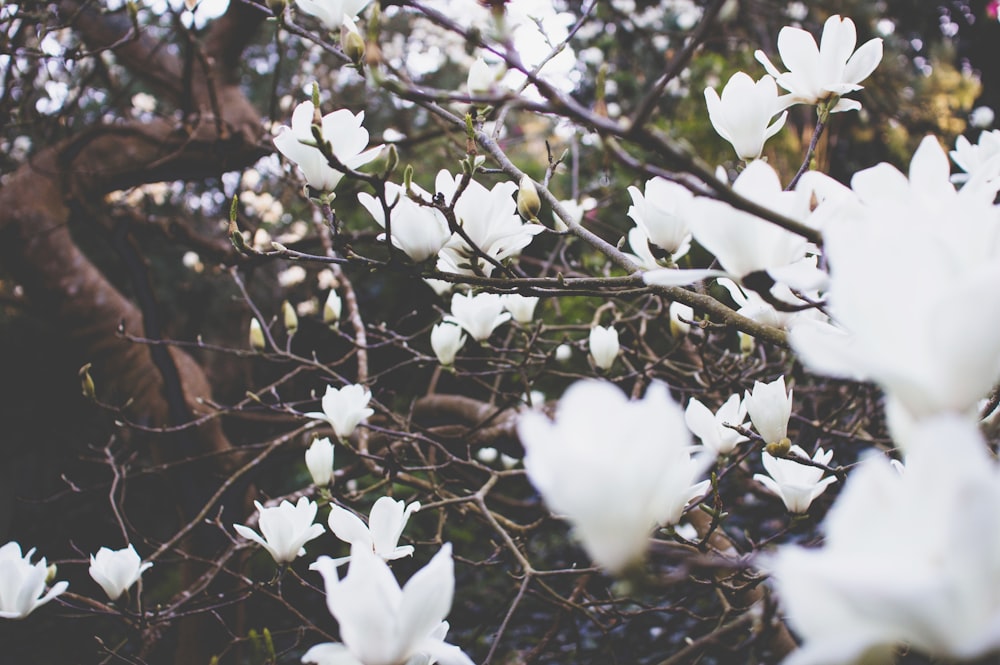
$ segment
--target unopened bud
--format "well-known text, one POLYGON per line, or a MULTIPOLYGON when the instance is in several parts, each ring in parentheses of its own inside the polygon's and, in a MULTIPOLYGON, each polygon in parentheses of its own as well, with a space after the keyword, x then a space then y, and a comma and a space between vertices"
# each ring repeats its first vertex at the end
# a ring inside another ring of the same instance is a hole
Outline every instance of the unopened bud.
POLYGON ((87 363, 79 369, 79 374, 81 381, 81 389, 84 396, 89 399, 96 399, 96 390, 94 382, 89 372, 92 365, 91 363, 87 363))
POLYGON ((528 221, 537 222, 537 215, 541 208, 541 202, 536 188, 533 182, 527 175, 523 175, 520 181, 517 199, 517 209, 519 214, 528 221))
POLYGON ((46 574, 45 583, 50 586, 54 583, 58 572, 56 563, 53 563, 48 566, 46 570, 46 574))
POLYGON ((785 437, 779 441, 768 443, 765 447, 765 452, 766 452, 774 457, 786 457, 790 450, 792 444, 789 438, 785 437))
POLYGON ((323 308, 323 322, 329 325, 332 325, 339 321, 342 311, 342 301, 339 295, 335 289, 331 289, 323 308))
POLYGON ((298 327, 298 318, 294 307, 286 300, 282 304, 282 312, 284 325, 289 335, 294 335, 298 327))
POLYGON ((341 45, 344 52, 353 64, 360 66, 364 59, 366 49, 365 45, 365 41, 353 20, 345 15, 341 29, 341 45))
POLYGON ((251 348, 258 350, 264 350, 266 346, 265 340, 260 322, 256 318, 252 318, 250 322, 249 335, 249 340, 251 348))

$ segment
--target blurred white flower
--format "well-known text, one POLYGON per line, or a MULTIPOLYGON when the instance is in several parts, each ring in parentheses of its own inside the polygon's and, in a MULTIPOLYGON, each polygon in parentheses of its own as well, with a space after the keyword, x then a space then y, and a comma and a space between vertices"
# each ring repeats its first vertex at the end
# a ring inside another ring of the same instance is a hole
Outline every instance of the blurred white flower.
POLYGON ((234 529, 242 536, 263 546, 278 564, 286 564, 305 554, 305 543, 323 534, 324 530, 323 525, 314 523, 318 507, 316 503, 303 496, 294 505, 285 500, 275 507, 265 507, 255 500, 255 505, 258 509, 260 534, 245 525, 235 524, 234 529))
POLYGON ((746 391, 744 398, 746 409, 755 428, 766 444, 780 443, 787 438, 787 427, 791 412, 793 391, 787 391, 783 375, 776 380, 768 383, 755 381, 752 391, 746 391))
POLYGON ((691 398, 685 411, 685 423, 692 433, 699 438, 704 446, 716 454, 727 454, 733 452, 739 443, 748 439, 735 430, 724 426, 724 422, 741 428, 746 426, 747 409, 745 401, 737 394, 732 394, 715 414, 697 398, 691 398))
POLYGON ((444 318, 459 325, 469 333, 474 340, 481 342, 487 340, 495 329, 510 319, 512 314, 503 311, 503 302, 499 294, 490 293, 470 294, 455 293, 452 298, 451 305, 451 315, 444 318))
POLYGON ((643 556, 654 526, 678 523, 688 502, 706 492, 708 481, 696 482, 714 458, 708 454, 692 458, 692 442, 681 411, 662 384, 653 383, 642 400, 632 402, 609 381, 587 380, 571 385, 557 405, 554 422, 538 411, 527 411, 520 416, 518 432, 527 454, 523 460, 529 477, 555 515, 566 517, 573 525, 575 533, 595 563, 616 574, 643 556))
POLYGON ((490 93, 496 84, 496 75, 484 59, 480 57, 474 61, 470 67, 467 79, 467 89, 470 95, 475 96, 482 94, 490 93))
POLYGON ((328 523, 330 529, 337 538, 352 545, 352 557, 356 547, 365 547, 387 561, 393 560, 412 555, 414 550, 413 546, 398 546, 398 541, 412 513, 420 510, 420 502, 413 502, 407 505, 402 501, 396 501, 390 497, 384 496, 375 501, 371 509, 367 526, 356 514, 332 503, 328 523))
POLYGON ((655 177, 645 182, 644 193, 634 186, 627 188, 633 203, 629 208, 627 214, 644 233, 648 240, 676 258, 684 254, 689 246, 691 234, 686 221, 686 206, 693 198, 693 194, 683 186, 660 177, 655 177))
POLYGON ((314 646, 303 657, 301 662, 322 665, 400 665, 404 663, 440 663, 444 665, 475 665, 459 647, 443 642, 449 626, 444 619, 450 611, 454 592, 454 567, 450 543, 446 543, 430 562, 411 577, 402 590, 385 562, 365 546, 352 547, 350 568, 343 580, 338 577, 336 562, 323 555, 310 567, 323 575, 328 609, 338 623, 342 643, 326 643, 314 646))
POLYGON ((720 96, 711 86, 704 90, 710 120, 717 133, 732 145, 740 159, 747 161, 759 159, 766 140, 775 135, 784 125, 787 115, 778 99, 778 92, 773 77, 765 75, 756 84, 751 77, 742 72, 737 72, 729 79, 720 96), (780 117, 773 120, 778 113, 780 117))
POLYGON ((533 321, 534 311, 539 301, 539 297, 525 296, 514 294, 503 294, 501 297, 504 309, 511 313, 513 319, 519 323, 525 324, 529 324, 533 321))
POLYGON ((336 323, 340 319, 342 312, 342 300, 335 288, 331 288, 323 307, 323 319, 324 323, 331 324, 336 323))
POLYGON ((99 584, 112 602, 116 600, 129 588, 138 581, 143 572, 152 566, 151 562, 143 563, 133 545, 129 544, 125 549, 113 550, 102 546, 95 555, 91 555, 89 573, 92 579, 99 584))
POLYGON ((314 484, 318 487, 326 487, 332 482, 334 474, 334 446, 328 437, 314 439, 305 453, 305 462, 314 484))
MULTIPOLYGON (((331 194, 345 174, 332 167, 317 146, 312 131, 315 108, 310 100, 297 105, 292 114, 291 126, 281 126, 273 141, 276 148, 288 159, 298 166, 310 187, 331 194)), ((366 150, 369 139, 368 131, 362 126, 364 112, 354 114, 346 109, 340 109, 321 117, 321 134, 324 140, 329 142, 332 154, 347 168, 355 169, 375 159, 382 150, 382 145, 366 150)))
MULTIPOLYGON (((563 200, 559 201, 560 205, 571 220, 577 224, 581 223, 585 214, 591 210, 595 209, 597 205, 597 201, 591 197, 585 197, 578 202, 575 200, 563 200)), ((552 216, 554 230, 561 233, 567 232, 569 228, 564 220, 559 217, 553 209, 552 216)))
MULTIPOLYGON (((448 241, 452 235, 447 222, 442 212, 433 207, 421 205, 409 197, 402 186, 386 181, 385 186, 386 203, 390 206, 391 238, 393 245, 403 251, 415 262, 421 262, 436 255, 448 241)), ((381 202, 370 194, 363 192, 358 194, 358 199, 382 228, 386 227, 385 215, 381 202)), ((416 185, 412 185, 413 191, 425 201, 430 201, 432 196, 416 185)), ((385 233, 378 238, 384 240, 385 233)))
POLYGON ((694 320, 694 311, 692 307, 678 301, 675 301, 670 304, 668 311, 670 319, 670 326, 671 334, 676 337, 682 337, 690 332, 691 325, 690 321, 694 320))
POLYGON ((341 27, 345 18, 352 20, 356 19, 358 15, 372 0, 295 0, 298 9, 319 19, 328 30, 334 31, 341 27))
POLYGON ((322 399, 323 412, 309 412, 304 416, 326 420, 333 429, 336 436, 342 440, 348 438, 354 431, 359 423, 371 416, 375 411, 367 406, 371 399, 371 392, 361 385, 357 384, 348 384, 339 389, 328 386, 322 399))
POLYGON ((463 346, 467 338, 461 325, 456 322, 446 320, 436 325, 432 329, 430 337, 431 346, 439 362, 445 366, 453 365, 457 353, 463 346))
POLYGON ((612 326, 605 327, 595 326, 590 331, 588 344, 595 366, 602 370, 607 371, 612 367, 620 350, 619 337, 618 331, 612 326))
POLYGON ((953 183, 963 183, 969 180, 974 175, 980 178, 993 178, 1000 174, 1000 130, 982 131, 977 142, 973 144, 964 136, 960 136, 956 139, 955 148, 950 154, 952 161, 965 173, 957 173, 950 177, 953 183))
POLYGON ((287 288, 304 282, 307 276, 307 271, 301 266, 297 265, 293 265, 278 273, 277 279, 280 286, 287 288))
POLYGON ((762 562, 775 583, 783 613, 803 644, 786 662, 801 665, 860 662, 862 655, 880 650, 887 654, 900 644, 937 662, 975 661, 1000 649, 1000 484, 1000 472, 974 422, 950 415, 922 421, 906 445, 906 473, 899 474, 881 454, 870 453, 851 474, 823 524, 823 547, 810 549, 793 545, 784 546, 762 562))
POLYGON ((44 557, 32 565, 31 559, 35 552, 34 547, 22 555, 20 544, 13 540, 0 547, 0 619, 23 619, 36 609, 64 592, 68 586, 68 582, 64 581, 57 582, 45 593, 46 580, 48 576, 48 566, 44 557))
POLYGON ((994 123, 995 117, 995 113, 993 109, 987 106, 978 106, 971 111, 969 117, 969 124, 973 127, 983 129, 990 127, 994 123))
MULTIPOLYGON (((823 477, 824 469, 800 463, 792 459, 774 457, 765 451, 762 455, 762 462, 768 475, 755 474, 754 479, 761 483, 772 493, 781 498, 788 511, 794 513, 805 513, 815 499, 823 493, 828 486, 837 481, 834 476, 823 477)), ((794 456, 828 466, 832 459, 833 451, 826 451, 822 448, 818 449, 812 458, 800 447, 794 444, 789 451, 789 457, 794 456)))
POLYGON ((570 361, 572 357, 572 347, 568 344, 563 343, 556 347, 554 354, 556 361, 561 363, 565 363, 570 361))
POLYGON ((871 39, 855 51, 857 38, 855 25, 851 19, 833 15, 825 23, 819 47, 812 35, 803 29, 787 26, 780 30, 777 41, 778 51, 788 72, 781 73, 762 50, 756 50, 755 56, 777 83, 791 93, 782 98, 783 107, 798 103, 813 104, 838 100, 829 112, 837 112, 861 109, 861 104, 855 100, 843 99, 842 95, 862 89, 860 82, 868 77, 880 63, 884 51, 881 38, 871 39))

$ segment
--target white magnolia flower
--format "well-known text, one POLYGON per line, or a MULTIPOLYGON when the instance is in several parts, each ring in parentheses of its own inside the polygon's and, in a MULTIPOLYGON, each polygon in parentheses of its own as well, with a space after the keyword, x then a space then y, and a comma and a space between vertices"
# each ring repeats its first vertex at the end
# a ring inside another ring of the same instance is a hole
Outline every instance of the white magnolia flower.
POLYGON ((370 391, 360 384, 348 384, 339 389, 328 386, 322 400, 322 412, 309 412, 304 416, 326 420, 333 429, 336 436, 340 439, 345 439, 353 433, 359 423, 373 415, 374 410, 368 406, 372 397, 370 391))
POLYGON ((455 322, 445 320, 433 327, 430 336, 431 346, 441 365, 448 366, 453 365, 457 353, 463 346, 467 338, 461 325, 455 322))
MULTIPOLYGON (((768 475, 755 474, 754 479, 761 483, 772 493, 781 498, 788 511, 794 513, 805 513, 815 499, 823 493, 828 486, 836 481, 834 476, 823 477, 824 469, 800 463, 792 459, 777 458, 766 452, 762 452, 762 462, 768 475)), ((833 451, 825 451, 820 447, 811 459, 815 462, 828 466, 832 459, 833 451)), ((795 444, 789 449, 789 454, 803 459, 810 459, 805 450, 795 444)))
POLYGON ((328 522, 330 529, 339 539, 352 545, 352 553, 355 546, 366 547, 387 561, 412 555, 414 550, 413 546, 398 546, 398 541, 408 521, 411 514, 419 510, 420 506, 419 502, 413 502, 407 505, 402 501, 396 501, 390 497, 386 496, 380 498, 372 505, 367 526, 355 513, 332 503, 328 522))
POLYGON ((590 330, 588 346, 595 366, 602 370, 607 371, 612 367, 620 350, 619 337, 618 331, 612 326, 605 327, 595 326, 590 330))
POLYGON ((805 365, 813 371, 832 376, 876 382, 888 395, 888 405, 903 418, 921 418, 945 411, 968 414, 1000 377, 1000 301, 994 295, 1000 280, 1000 210, 992 204, 1000 182, 975 177, 957 192, 949 180, 949 165, 943 150, 933 137, 926 138, 913 158, 908 178, 886 163, 857 173, 852 180, 853 196, 830 202, 829 220, 824 229, 824 251, 830 266, 830 287, 824 298, 836 326, 808 320, 795 323, 789 341, 805 365), (961 312, 961 325, 955 325, 950 312, 961 312))
POLYGON ((671 334, 675 337, 682 337, 690 332, 691 325, 690 321, 694 320, 694 311, 692 307, 678 301, 673 301, 668 308, 668 312, 670 319, 670 326, 671 334))
POLYGON ((981 131, 977 144, 973 144, 964 136, 960 136, 956 139, 955 148, 950 154, 952 160, 964 173, 952 175, 952 182, 967 182, 973 174, 983 178, 991 178, 1000 175, 1000 130, 981 131))
MULTIPOLYGON (((298 166, 310 187, 323 192, 332 192, 345 174, 332 167, 317 146, 312 131, 315 107, 310 100, 297 105, 292 114, 291 127, 281 126, 273 140, 276 148, 287 158, 298 166)), ((364 112, 354 114, 346 109, 341 109, 321 117, 321 136, 330 144, 332 153, 346 168, 355 169, 375 159, 381 150, 382 145, 366 150, 369 139, 368 131, 362 126, 364 112)))
POLYGON ((305 462, 314 484, 318 487, 326 487, 332 482, 334 474, 334 446, 328 437, 315 439, 305 453, 305 462))
POLYGON ((783 127, 787 114, 778 100, 778 93, 775 81, 771 76, 765 76, 755 83, 751 77, 742 72, 737 72, 730 79, 724 88, 721 96, 710 86, 704 92, 710 120, 718 134, 732 144, 739 158, 746 161, 759 159, 764 143, 783 127), (775 115, 780 113, 779 117, 773 121, 775 115))
POLYGON ((454 592, 454 568, 450 543, 446 543, 436 555, 401 588, 386 563, 365 546, 352 547, 350 568, 343 580, 338 577, 336 562, 323 555, 310 567, 323 575, 328 609, 338 622, 342 643, 327 643, 314 646, 303 657, 302 662, 320 665, 399 665, 410 662, 437 662, 443 665, 474 665, 472 661, 459 647, 443 642, 449 625, 444 620, 450 610, 454 592))
POLYGON ((607 381, 587 380, 573 384, 558 403, 554 422, 535 410, 523 413, 518 424, 518 433, 527 453, 523 461, 529 477, 555 515, 566 517, 591 558, 600 566, 617 574, 643 555, 655 525, 677 524, 689 502, 705 493, 709 481, 697 482, 712 460, 712 455, 692 457, 691 437, 684 423, 682 411, 662 384, 651 384, 644 399, 632 402, 616 387, 607 381))
POLYGON ((501 296, 504 309, 511 313, 513 319, 519 323, 525 324, 529 324, 533 321, 534 315, 534 311, 539 301, 539 297, 523 296, 519 294, 505 294, 501 296))
MULTIPOLYGON (((404 252, 414 261, 419 263, 437 255, 452 235, 446 219, 441 211, 429 206, 421 205, 409 197, 402 186, 387 182, 385 186, 386 202, 391 208, 390 213, 392 244, 404 252)), ((368 211, 379 225, 385 228, 385 215, 380 201, 372 195, 363 192, 358 194, 358 200, 368 211)), ((430 201, 432 196, 414 184, 411 189, 425 201, 430 201)), ((378 238, 384 241, 384 234, 378 238)))
POLYGON ((887 653, 900 644, 937 662, 975 661, 1000 649, 1000 485, 1000 472, 975 424, 950 415, 922 422, 906 445, 906 473, 899 474, 881 454, 870 454, 851 474, 823 524, 823 547, 810 549, 788 544, 764 563, 776 585, 783 613, 803 644, 785 662, 790 665, 812 665, 859 662, 864 654, 879 649, 887 653))
POLYGON ((295 0, 297 7, 303 12, 319 19, 328 30, 334 31, 341 27, 345 17, 350 20, 356 19, 359 14, 372 0, 295 0))
MULTIPOLYGON (((518 188, 517 184, 509 181, 496 184, 490 191, 473 179, 454 203, 455 218, 474 245, 485 254, 499 262, 516 255, 531 242, 534 236, 546 229, 540 224, 524 223, 517 213, 513 195, 518 188)), ((476 254, 467 242, 458 234, 454 234, 439 254, 438 268, 443 271, 464 274, 477 274, 477 270, 488 277, 496 266, 476 254)), ((462 179, 461 175, 453 176, 443 169, 438 175, 435 184, 437 193, 442 196, 448 204, 452 203, 462 179)))
MULTIPOLYGON (((802 260, 811 246, 804 238, 756 216, 736 209, 724 202, 699 196, 688 204, 689 224, 695 239, 715 256, 728 274, 738 279, 754 272, 782 268, 802 260)), ((783 191, 777 172, 765 162, 757 160, 750 163, 733 184, 733 189, 739 194, 761 205, 792 219, 805 222, 809 215, 809 194, 803 191, 783 191)), ((668 284, 689 283, 695 280, 677 281, 676 277, 688 272, 696 279, 722 274, 711 270, 693 270, 687 271, 663 269, 646 272, 643 279, 649 284, 668 284)))
POLYGON ((467 79, 467 89, 470 95, 474 96, 491 92, 496 83, 496 76, 484 59, 480 57, 474 61, 470 67, 467 79))
POLYGON ((343 304, 341 298, 335 289, 331 289, 324 304, 323 311, 323 322, 329 324, 337 322, 341 318, 343 304))
MULTIPOLYGON (((573 199, 567 200, 560 200, 559 205, 567 215, 571 221, 578 225, 582 222, 584 215, 597 207, 597 201, 591 197, 584 197, 579 202, 573 199)), ((553 222, 553 229, 558 232, 563 233, 569 230, 566 222, 553 210, 552 216, 553 222)))
POLYGON ((112 602, 116 600, 129 588, 138 581, 143 572, 152 566, 151 562, 143 563, 133 545, 129 544, 125 549, 113 550, 102 546, 95 555, 91 555, 89 573, 92 579, 99 584, 112 602))
POLYGON ((323 534, 324 530, 323 525, 314 523, 318 507, 316 503, 303 496, 294 505, 285 499, 276 507, 265 507, 255 500, 259 515, 258 523, 261 534, 244 525, 235 524, 234 529, 243 537, 258 543, 266 549, 278 564, 286 564, 305 554, 305 543, 323 534))
POLYGON ((715 414, 697 398, 691 398, 685 412, 685 423, 692 433, 699 438, 704 446, 717 454, 727 454, 733 452, 739 443, 748 439, 735 430, 725 426, 724 423, 741 427, 746 427, 747 408, 745 401, 737 394, 732 394, 715 414))
POLYGON ((495 329, 510 319, 512 314, 503 311, 503 302, 500 295, 491 293, 469 294, 455 293, 452 298, 451 305, 451 316, 444 319, 461 326, 477 341, 486 341, 495 329))
POLYGON ((31 559, 35 552, 34 547, 22 555, 20 544, 13 540, 0 547, 0 619, 23 619, 36 609, 64 592, 68 586, 68 582, 62 581, 55 583, 46 594, 45 589, 48 574, 48 565, 44 557, 32 565, 31 559))
POLYGON ((791 412, 793 391, 787 391, 783 375, 774 381, 769 383, 754 382, 753 391, 746 391, 744 399, 748 414, 755 428, 766 444, 778 443, 787 438, 787 427, 791 412))
MULTIPOLYGON (((634 186, 627 188, 634 204, 628 210, 627 214, 643 232, 650 242, 671 254, 672 258, 677 258, 685 253, 689 247, 691 234, 686 221, 686 206, 693 198, 693 194, 683 186, 660 177, 655 177, 645 182, 644 193, 634 186)), ((633 243, 633 250, 638 250, 633 243)))
POLYGON ((855 100, 843 99, 843 95, 863 88, 859 83, 870 75, 881 61, 883 52, 882 39, 871 39, 855 51, 857 37, 855 25, 851 19, 833 15, 825 23, 819 47, 811 34, 804 30, 789 26, 783 27, 779 33, 777 44, 784 66, 790 70, 781 74, 761 49, 754 55, 779 85, 791 93, 782 98, 784 107, 797 103, 814 104, 838 100, 830 111, 837 112, 861 109, 861 104, 855 100))
POLYGON ((994 110, 988 106, 978 106, 971 111, 969 115, 969 122, 970 126, 981 129, 985 129, 993 124, 996 117, 994 110))

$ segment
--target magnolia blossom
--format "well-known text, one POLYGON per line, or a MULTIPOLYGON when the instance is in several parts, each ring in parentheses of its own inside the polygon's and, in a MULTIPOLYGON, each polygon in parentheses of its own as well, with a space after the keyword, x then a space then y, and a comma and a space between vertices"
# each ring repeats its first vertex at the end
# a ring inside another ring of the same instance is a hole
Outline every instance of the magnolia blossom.
MULTIPOLYGON (((516 205, 512 197, 518 186, 512 182, 500 182, 489 190, 475 181, 470 181, 456 202, 454 200, 463 176, 453 176, 443 169, 438 175, 435 184, 437 193, 442 196, 448 204, 454 203, 454 212, 457 222, 472 242, 482 253, 498 262, 516 255, 531 242, 534 236, 545 230, 540 224, 524 223, 516 210, 516 205)), ((482 274, 489 276, 495 267, 493 263, 485 260, 474 251, 467 241, 458 234, 454 234, 439 254, 438 268, 443 271, 464 274, 482 274)))
MULTIPOLYGON (((715 256, 728 274, 738 279, 755 272, 782 268, 804 259, 810 244, 802 237, 754 215, 738 210, 727 203, 699 196, 687 205, 688 222, 696 240, 715 256)), ((809 194, 804 191, 784 191, 776 171, 765 162, 758 160, 750 163, 732 185, 735 192, 763 206, 792 219, 805 222, 809 215, 809 194)), ((679 284, 678 277, 687 272, 697 279, 721 274, 717 271, 661 269, 644 273, 644 280, 651 284, 679 284)))
POLYGON ((133 545, 129 544, 125 549, 113 550, 102 546, 95 555, 91 555, 89 573, 92 579, 99 584, 112 602, 116 600, 129 588, 138 581, 143 572, 152 566, 151 562, 143 563, 133 545))
POLYGON ((851 474, 823 524, 823 547, 810 549, 794 545, 785 546, 762 563, 774 580, 785 617, 804 644, 785 661, 786 665, 811 665, 858 662, 862 655, 880 649, 887 653, 902 643, 936 662, 974 661, 1000 649, 1000 496, 1000 472, 974 423, 950 415, 922 422, 906 445, 906 472, 899 474, 881 454, 870 453, 851 474))
POLYGON ((443 665, 474 665, 472 661, 459 647, 443 642, 449 626, 444 619, 450 611, 454 590, 454 568, 450 543, 446 543, 436 555, 401 588, 386 563, 368 547, 356 546, 352 548, 350 568, 343 580, 338 577, 336 562, 323 555, 310 567, 323 575, 328 609, 338 623, 342 643, 327 643, 314 646, 303 657, 302 662, 320 665, 399 665, 410 662, 437 662, 443 665))
POLYGON ((990 178, 1000 175, 1000 129, 989 131, 981 132, 977 143, 973 144, 964 136, 960 136, 956 139, 955 148, 950 154, 952 160, 964 173, 952 175, 952 182, 966 182, 973 175, 990 178))
POLYGON ((334 446, 328 437, 315 439, 305 453, 305 462, 314 484, 318 487, 326 487, 332 482, 334 473, 334 446))
POLYGON ((768 383, 755 382, 752 391, 746 391, 744 398, 748 414, 755 428, 766 444, 779 443, 787 438, 787 427, 791 412, 793 391, 787 391, 783 374, 775 381, 768 383))
POLYGON ((740 427, 746 427, 747 408, 745 401, 737 394, 732 394, 715 414, 697 398, 691 398, 685 411, 685 423, 692 433, 699 438, 704 446, 717 454, 730 454, 740 442, 747 441, 746 437, 730 427, 726 427, 725 423, 740 427))
MULTIPOLYGON (((298 166, 310 187, 323 192, 332 192, 345 174, 332 167, 318 147, 312 132, 315 108, 310 100, 297 105, 292 114, 291 127, 281 126, 278 133, 273 140, 276 148, 287 158, 298 166)), ((321 125, 321 135, 330 145, 332 153, 346 168, 355 169, 374 160, 382 149, 382 145, 366 150, 369 139, 368 131, 362 126, 364 112, 354 114, 345 108, 322 116, 321 125)))
MULTIPOLYGON (((815 499, 824 492, 827 487, 837 480, 833 476, 823 477, 824 469, 800 463, 795 460, 775 457, 765 451, 762 455, 762 462, 768 475, 755 474, 754 479, 761 483, 772 493, 781 498, 788 511, 794 513, 805 513, 815 499)), ((833 452, 819 448, 810 460, 828 467, 832 458, 833 452)), ((806 460, 810 459, 805 450, 796 445, 790 447, 789 454, 806 460)))
POLYGON ((513 319, 519 323, 525 324, 529 324, 533 321, 534 315, 534 311, 539 301, 538 297, 523 296, 519 294, 505 294, 501 296, 504 309, 511 313, 513 319))
POLYGON ((440 363, 445 366, 453 365, 457 353, 463 346, 467 338, 461 325, 456 322, 446 320, 434 326, 431 331, 430 340, 432 348, 440 363))
POLYGON ((710 120, 718 134, 731 143, 740 159, 748 161, 759 158, 766 140, 775 135, 783 126, 787 116, 787 111, 782 112, 774 79, 770 76, 765 76, 755 83, 751 77, 742 72, 736 72, 724 87, 721 97, 711 86, 704 91, 710 120), (779 118, 773 120, 779 112, 779 118))
POLYGON ((668 310, 671 334, 676 337, 682 337, 690 332, 691 325, 690 321, 694 320, 694 309, 690 306, 675 300, 670 305, 668 310))
POLYGON ((885 163, 854 175, 851 195, 822 203, 817 211, 831 217, 824 230, 824 251, 830 266, 830 287, 824 298, 835 325, 805 319, 792 327, 789 341, 805 365, 815 372, 839 377, 877 382, 887 393, 892 426, 945 411, 969 414, 1000 377, 1000 301, 996 297, 996 285, 1000 283, 1000 210, 992 204, 1000 182, 975 177, 957 192, 950 181, 947 156, 934 138, 924 139, 911 162, 909 178, 885 163), (961 313, 959 326, 949 312, 961 313))
POLYGON ((23 554, 19 543, 12 541, 0 547, 0 619, 23 619, 36 609, 64 592, 68 586, 68 582, 62 581, 55 583, 46 594, 45 589, 48 574, 48 565, 44 557, 32 565, 31 559, 35 552, 34 547, 23 554))
MULTIPOLYGON (((409 197, 402 186, 387 182, 385 186, 386 203, 391 207, 390 213, 392 244, 404 252, 415 262, 421 262, 436 255, 451 237, 447 221, 441 211, 428 205, 421 205, 409 197)), ((385 215, 381 202, 372 195, 363 192, 358 194, 358 200, 368 211, 380 226, 386 227, 385 215)), ((430 201, 432 196, 415 185, 411 185, 412 190, 425 201, 430 201)), ((378 238, 384 240, 385 233, 378 238)))
POLYGON ((490 67, 483 58, 477 58, 470 67, 467 79, 467 89, 470 95, 474 96, 478 94, 488 93, 492 90, 496 83, 496 76, 490 67))
POLYGON ((689 246, 691 236, 686 219, 686 206, 693 198, 693 194, 683 186, 660 177, 655 177, 645 182, 644 193, 634 186, 627 188, 634 204, 628 208, 627 214, 643 232, 648 240, 676 258, 684 254, 689 246))
POLYGON ((343 304, 341 298, 335 289, 331 289, 324 304, 322 316, 324 323, 331 324, 336 323, 341 318, 343 304))
POLYGON ((333 429, 336 436, 340 439, 345 439, 353 433, 359 423, 373 415, 374 410, 368 406, 372 397, 371 392, 361 385, 357 384, 350 384, 338 389, 328 386, 322 400, 323 412, 311 412, 304 414, 308 417, 326 420, 333 429))
POLYGON ((259 516, 260 534, 245 525, 235 524, 234 529, 243 537, 258 543, 266 549, 278 564, 286 564, 305 554, 305 543, 323 534, 324 530, 323 525, 314 523, 318 507, 316 503, 303 496, 294 505, 285 499, 276 507, 265 507, 255 500, 259 516))
POLYGON ((367 525, 351 511, 333 504, 328 520, 329 528, 339 539, 352 545, 352 554, 355 546, 368 548, 387 561, 412 555, 414 548, 410 546, 398 546, 398 541, 411 514, 419 510, 420 506, 419 502, 413 502, 407 505, 402 501, 396 501, 385 495, 373 504, 367 525))
POLYGON ((295 0, 295 4, 302 12, 314 16, 320 20, 328 30, 336 30, 341 27, 345 18, 353 20, 372 0, 295 0))
POLYGON ((840 98, 846 94, 863 88, 859 83, 870 75, 881 61, 883 52, 882 39, 871 39, 855 51, 857 37, 855 25, 851 19, 833 15, 825 22, 819 47, 811 34, 802 29, 788 26, 782 28, 778 36, 778 51, 788 72, 782 73, 774 66, 762 50, 757 50, 754 55, 779 85, 790 93, 781 99, 785 107, 796 103, 815 104, 837 100, 830 113, 861 109, 860 102, 840 98))
POLYGON ((510 319, 512 314, 503 311, 503 302, 500 295, 491 293, 469 294, 455 293, 452 298, 451 305, 451 316, 444 319, 462 327, 477 341, 486 341, 495 329, 510 319))
POLYGON ((523 413, 518 424, 518 433, 526 451, 524 462, 528 476, 554 514, 565 517, 573 524, 575 533, 595 563, 615 574, 642 557, 654 526, 678 523, 688 503, 706 492, 709 482, 696 482, 713 460, 709 455, 692 457, 691 436, 684 424, 683 413, 662 384, 651 384, 643 400, 631 402, 617 387, 607 381, 587 380, 571 385, 557 405, 554 422, 535 410, 523 413))
POLYGON ((996 115, 993 109, 988 106, 978 106, 971 111, 969 115, 969 125, 973 127, 982 129, 991 126, 994 122, 996 115))
POLYGON ((591 329, 589 336, 589 349, 595 366, 602 370, 607 371, 612 367, 620 350, 619 337, 618 331, 612 326, 605 327, 595 326, 591 329))

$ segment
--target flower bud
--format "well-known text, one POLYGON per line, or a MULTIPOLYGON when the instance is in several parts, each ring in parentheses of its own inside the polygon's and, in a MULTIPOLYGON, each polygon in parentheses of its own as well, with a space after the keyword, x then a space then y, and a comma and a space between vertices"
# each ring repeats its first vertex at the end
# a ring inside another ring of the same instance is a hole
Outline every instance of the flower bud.
POLYGON ((333 481, 334 447, 328 436, 323 438, 315 439, 305 453, 305 462, 314 484, 318 487, 326 487, 333 481))
POLYGON ((475 95, 489 92, 493 86, 495 81, 494 75, 490 68, 483 58, 478 58, 470 68, 467 80, 467 87, 470 95, 475 95))
POLYGON ((343 23, 341 27, 341 45, 344 52, 353 64, 360 66, 364 59, 366 49, 364 40, 353 20, 345 14, 343 23))
POLYGON ((284 325, 289 335, 294 335, 298 327, 298 318, 295 310, 286 299, 282 304, 282 312, 284 325))
POLYGON ((325 302, 323 310, 323 322, 329 325, 336 325, 340 318, 342 311, 342 301, 336 289, 331 289, 325 302))
POLYGON ((537 215, 541 207, 541 202, 538 193, 532 180, 525 174, 520 180, 519 189, 517 197, 517 211, 526 220, 532 222, 537 222, 537 215))
POLYGON ((565 363, 569 362, 572 357, 572 347, 568 344, 563 343, 559 345, 555 350, 554 356, 557 362, 565 363))
POLYGON ((79 369, 79 374, 81 381, 81 389, 84 396, 89 399, 96 399, 96 388, 89 371, 91 367, 91 363, 87 363, 79 369))
POLYGON ((611 368, 619 352, 620 348, 618 331, 612 326, 604 327, 596 326, 590 330, 589 346, 594 365, 605 372, 611 368))
POLYGON ((266 348, 266 344, 261 325, 256 318, 252 318, 250 322, 249 335, 249 340, 251 348, 258 350, 263 350, 266 348))

